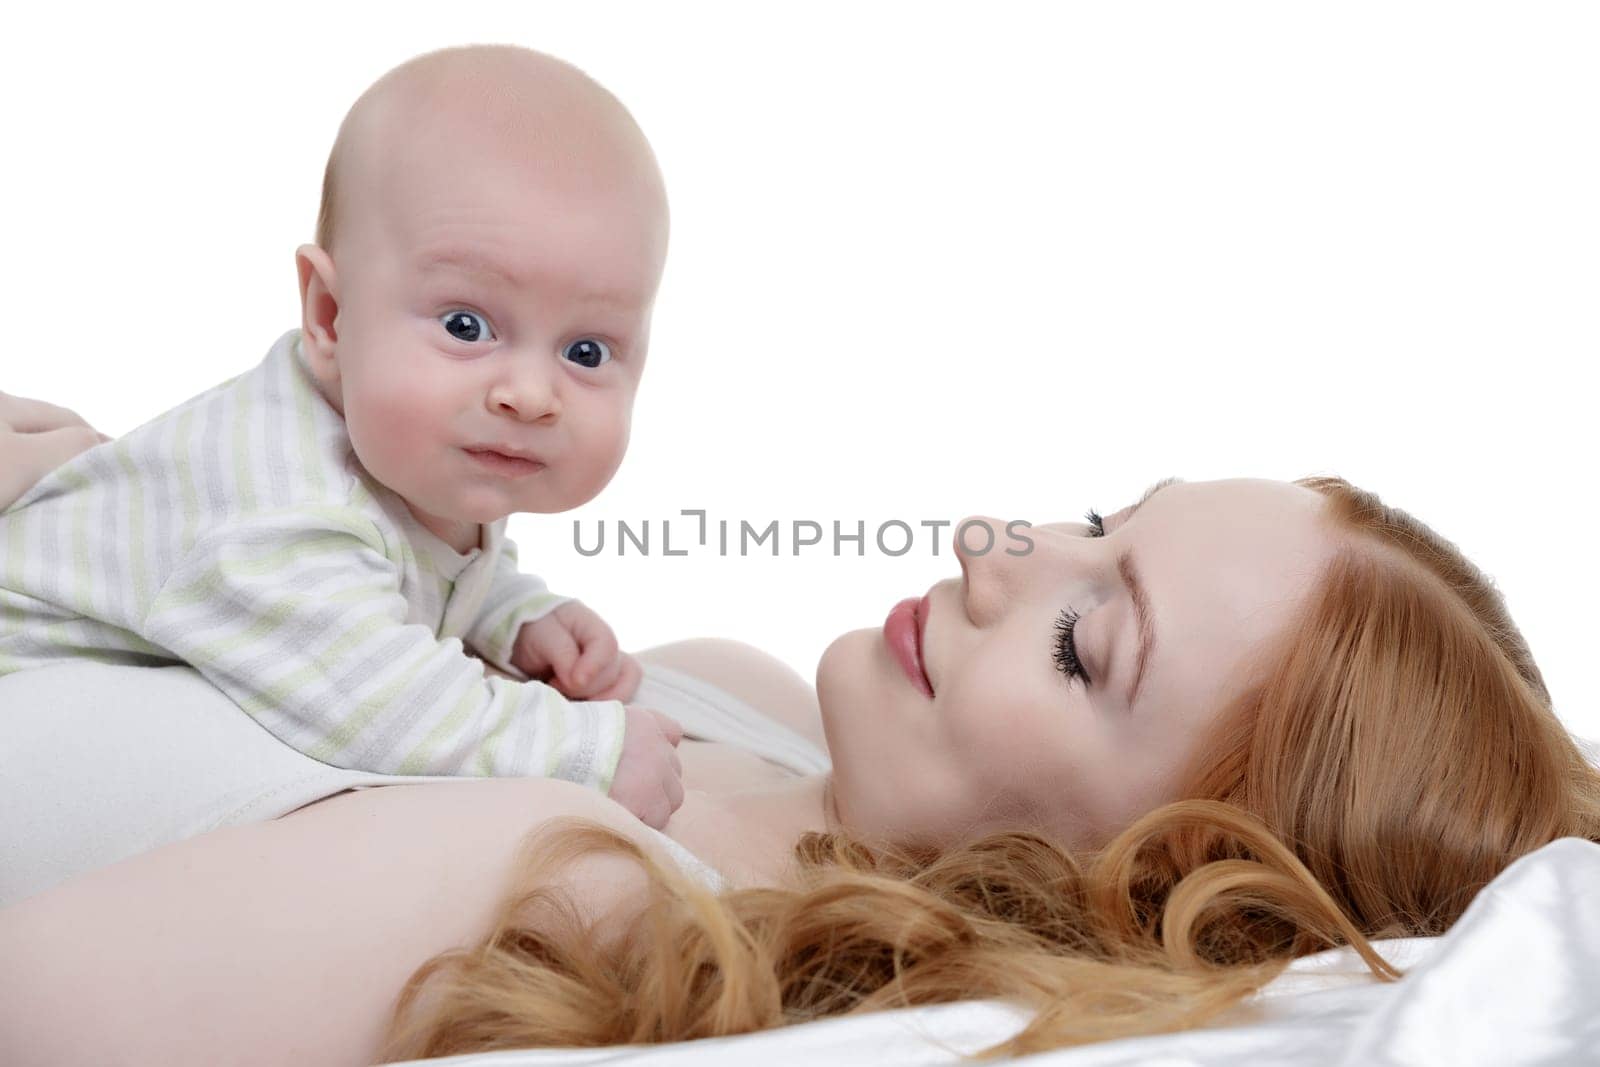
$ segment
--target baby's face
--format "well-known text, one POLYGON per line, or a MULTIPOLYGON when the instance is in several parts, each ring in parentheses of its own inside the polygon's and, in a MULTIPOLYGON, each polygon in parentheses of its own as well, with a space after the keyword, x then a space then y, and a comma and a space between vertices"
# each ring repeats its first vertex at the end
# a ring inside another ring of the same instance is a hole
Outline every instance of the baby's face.
POLYGON ((665 205, 657 185, 630 174, 528 174, 525 170, 447 157, 397 169, 393 203, 375 203, 373 225, 362 225, 337 265, 336 354, 322 375, 324 393, 342 410, 357 457, 371 475, 405 499, 421 522, 460 550, 477 544, 477 526, 516 512, 559 512, 587 503, 607 485, 627 450, 632 406, 647 353, 650 316, 666 249, 665 205))

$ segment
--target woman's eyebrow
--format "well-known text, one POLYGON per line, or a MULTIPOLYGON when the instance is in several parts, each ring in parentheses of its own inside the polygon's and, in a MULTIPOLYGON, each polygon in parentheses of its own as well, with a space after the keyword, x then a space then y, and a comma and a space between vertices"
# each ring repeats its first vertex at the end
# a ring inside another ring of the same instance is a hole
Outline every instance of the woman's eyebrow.
MULTIPOLYGON (((1117 570, 1133 606, 1138 634, 1138 642, 1135 667, 1125 698, 1125 706, 1132 707, 1144 678, 1147 666, 1156 646, 1156 634, 1147 594, 1130 548, 1122 552, 1116 559, 1117 570)), ((1128 509, 1117 525, 1125 525, 1142 506, 1161 490, 1183 480, 1176 476, 1170 476, 1155 483, 1146 490, 1138 501, 1128 509)))
POLYGON ((1138 501, 1126 509, 1119 526, 1131 519, 1136 512, 1158 492, 1171 485, 1180 483, 1184 480, 1177 476, 1169 476, 1158 481, 1146 489, 1138 501))
POLYGON ((1125 706, 1132 707, 1145 674, 1146 668, 1156 645, 1156 635, 1147 595, 1134 562, 1132 549, 1120 553, 1116 561, 1118 573, 1132 602, 1138 633, 1138 641, 1135 669, 1125 697, 1125 706))

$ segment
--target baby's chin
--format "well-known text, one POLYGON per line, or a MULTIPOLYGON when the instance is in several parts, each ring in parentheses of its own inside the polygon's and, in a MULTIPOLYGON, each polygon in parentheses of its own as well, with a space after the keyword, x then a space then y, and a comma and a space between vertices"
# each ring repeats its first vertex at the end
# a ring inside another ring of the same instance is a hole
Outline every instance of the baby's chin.
MULTIPOLYGON (((453 521, 491 524, 513 514, 524 513, 553 514, 570 510, 577 505, 553 498, 553 494, 526 493, 512 494, 486 489, 461 493, 448 500, 439 501, 437 507, 430 508, 425 504, 421 505, 432 513, 447 517, 453 521)), ((417 504, 413 497, 406 498, 417 504)))

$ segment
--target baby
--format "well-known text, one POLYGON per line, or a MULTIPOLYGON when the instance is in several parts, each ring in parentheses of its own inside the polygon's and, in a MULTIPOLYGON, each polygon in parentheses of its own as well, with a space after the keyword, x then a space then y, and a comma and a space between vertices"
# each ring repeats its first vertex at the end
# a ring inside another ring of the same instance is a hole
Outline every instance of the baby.
POLYGON ((384 74, 349 110, 327 163, 316 241, 296 249, 302 324, 280 336, 261 363, 122 437, 71 458, 0 515, 0 674, 78 658, 138 665, 190 664, 283 741, 330 765, 407 775, 529 775, 565 778, 607 793, 658 830, 682 800, 675 721, 630 703, 641 670, 594 611, 519 571, 504 519, 512 512, 561 512, 592 500, 612 478, 624 454, 669 232, 665 190, 650 147, 622 104, 573 66, 513 45, 473 45, 426 53, 384 74))

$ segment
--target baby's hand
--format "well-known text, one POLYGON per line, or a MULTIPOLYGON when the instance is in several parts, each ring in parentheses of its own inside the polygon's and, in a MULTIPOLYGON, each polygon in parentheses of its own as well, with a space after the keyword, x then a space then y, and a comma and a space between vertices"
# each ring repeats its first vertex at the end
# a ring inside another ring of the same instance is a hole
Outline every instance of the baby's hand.
POLYGON ((512 651, 512 664, 532 679, 548 682, 569 698, 580 700, 631 700, 641 680, 642 669, 634 657, 620 651, 613 631, 599 616, 580 601, 567 601, 541 618, 521 626, 512 651))
POLYGON ((652 828, 661 830, 684 799, 681 763, 675 747, 682 738, 682 727, 672 718, 654 710, 631 704, 625 707, 625 732, 622 752, 608 795, 652 828))

